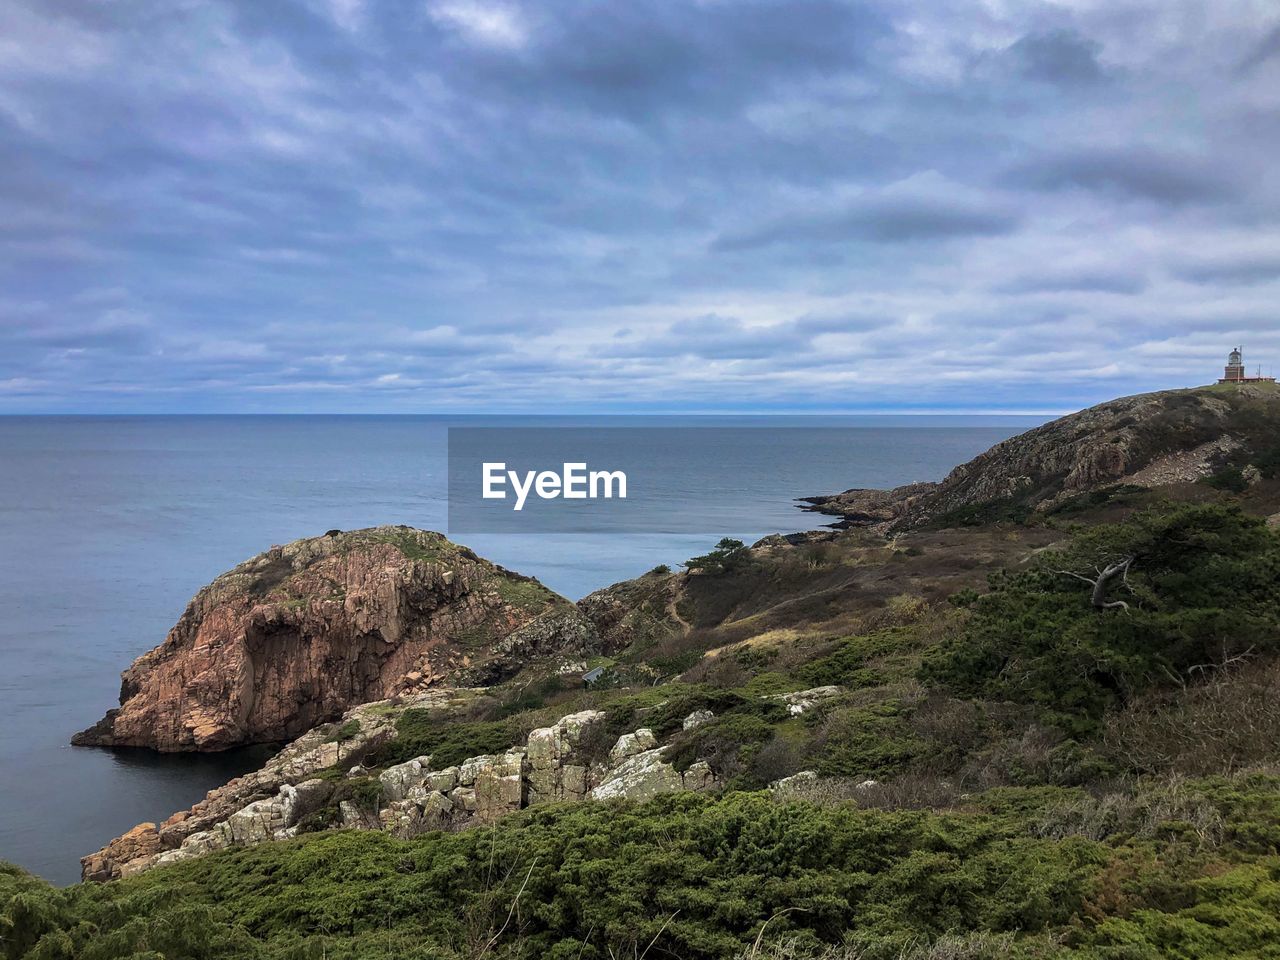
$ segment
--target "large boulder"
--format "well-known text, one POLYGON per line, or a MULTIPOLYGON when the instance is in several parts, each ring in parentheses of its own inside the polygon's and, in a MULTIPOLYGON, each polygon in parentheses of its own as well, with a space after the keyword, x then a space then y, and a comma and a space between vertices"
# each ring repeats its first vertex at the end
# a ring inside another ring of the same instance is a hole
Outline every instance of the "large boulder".
POLYGON ((301 540, 269 550, 225 573, 199 592, 161 645, 141 657, 122 675, 120 707, 72 739, 78 745, 142 746, 164 751, 212 751, 246 743, 290 740, 355 705, 451 683, 491 683, 515 672, 532 658, 590 651, 595 644, 596 628, 574 605, 533 581, 500 568, 438 534, 404 527, 380 527, 301 540))

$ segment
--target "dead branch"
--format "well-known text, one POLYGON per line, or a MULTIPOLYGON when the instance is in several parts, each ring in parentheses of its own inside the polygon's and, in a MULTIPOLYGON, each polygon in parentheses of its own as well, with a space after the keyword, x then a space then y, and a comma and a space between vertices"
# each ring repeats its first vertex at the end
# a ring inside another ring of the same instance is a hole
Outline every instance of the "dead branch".
POLYGON ((1129 609, 1128 603, 1122 600, 1107 600, 1107 593, 1111 582, 1119 575, 1123 585, 1128 587, 1128 572, 1136 557, 1130 556, 1106 565, 1095 567, 1095 576, 1091 577, 1074 571, 1064 570, 1057 570, 1053 572, 1080 580, 1091 585, 1091 604, 1097 610, 1120 609, 1127 613, 1129 609))

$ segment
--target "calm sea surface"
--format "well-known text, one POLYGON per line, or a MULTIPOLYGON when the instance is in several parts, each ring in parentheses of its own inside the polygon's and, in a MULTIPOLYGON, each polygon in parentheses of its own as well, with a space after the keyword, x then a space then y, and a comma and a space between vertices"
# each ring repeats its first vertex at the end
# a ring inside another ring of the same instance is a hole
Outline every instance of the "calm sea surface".
MULTIPOLYGON (((0 856, 60 884, 79 879, 79 858, 140 821, 160 820, 264 759, 260 749, 209 756, 159 756, 146 751, 109 751, 68 746, 70 734, 95 722, 117 700, 120 670, 162 640, 192 595, 217 574, 272 545, 326 531, 392 523, 446 529, 446 427, 511 421, 425 417, 0 417, 0 856)), ((687 512, 687 534, 489 534, 457 537, 483 555, 575 599, 602 586, 702 552, 721 535, 746 539, 820 526, 824 518, 797 511, 792 498, 860 486, 879 487, 941 477, 954 465, 1042 420, 1038 418, 888 417, 760 418, 638 419, 637 424, 758 426, 764 432, 758 469, 726 471, 710 448, 703 463, 677 465, 689 479, 689 497, 672 507, 687 512), (828 441, 812 429, 788 431, 789 426, 830 428, 828 441)), ((660 430, 639 432, 661 462, 660 430)), ((539 425, 591 425, 583 418, 541 418, 539 425)))

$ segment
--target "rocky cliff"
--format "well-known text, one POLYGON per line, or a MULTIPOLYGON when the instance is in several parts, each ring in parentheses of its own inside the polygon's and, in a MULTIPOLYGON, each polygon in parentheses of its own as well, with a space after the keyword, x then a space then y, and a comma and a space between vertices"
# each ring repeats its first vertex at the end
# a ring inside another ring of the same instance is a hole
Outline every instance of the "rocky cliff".
POLYGON ((220 576, 197 594, 161 645, 140 657, 123 673, 119 708, 72 739, 76 745, 141 746, 164 751, 213 751, 244 743, 289 740, 359 704, 419 691, 440 683, 489 684, 516 673, 529 659, 551 654, 591 652, 596 644, 596 629, 572 604, 531 580, 500 568, 438 534, 404 527, 381 527, 305 539, 270 549, 220 576))
POLYGON ((835 495, 806 498, 813 510, 845 518, 847 525, 867 526, 886 531, 914 527, 961 513, 998 506, 1011 512, 1043 509, 1074 495, 1121 483, 1149 487, 1200 480, 1226 469, 1248 470, 1253 461, 1280 455, 1280 387, 1263 383, 1217 386, 1151 393, 1113 400, 1058 419, 1003 442, 955 469, 939 483, 916 483, 890 490, 851 489, 835 495))

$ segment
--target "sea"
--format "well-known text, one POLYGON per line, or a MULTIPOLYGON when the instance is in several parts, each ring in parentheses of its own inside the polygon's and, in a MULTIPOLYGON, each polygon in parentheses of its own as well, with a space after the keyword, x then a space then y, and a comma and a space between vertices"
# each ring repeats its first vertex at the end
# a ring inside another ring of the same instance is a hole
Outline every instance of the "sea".
MULTIPOLYGON (((272 545, 328 531, 395 523, 449 532, 447 439, 451 428, 483 426, 515 431, 530 426, 618 429, 619 418, 387 416, 0 416, 0 857, 60 885, 79 880, 79 859, 141 821, 158 821, 202 798, 208 790, 260 765, 270 749, 258 746, 211 755, 161 755, 148 751, 71 747, 68 738, 117 704, 120 670, 162 640, 193 594, 216 575, 272 545)), ((679 490, 662 529, 524 533, 508 530, 452 535, 483 556, 574 599, 662 564, 676 566, 726 536, 750 542, 768 534, 818 528, 831 519, 798 509, 798 497, 941 478, 954 466, 1045 418, 930 416, 785 417, 627 417, 626 425, 643 426, 629 446, 679 490), (726 443, 666 445, 662 436, 668 426, 715 430, 730 427, 756 446, 726 452, 726 443)))

